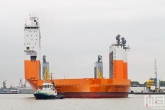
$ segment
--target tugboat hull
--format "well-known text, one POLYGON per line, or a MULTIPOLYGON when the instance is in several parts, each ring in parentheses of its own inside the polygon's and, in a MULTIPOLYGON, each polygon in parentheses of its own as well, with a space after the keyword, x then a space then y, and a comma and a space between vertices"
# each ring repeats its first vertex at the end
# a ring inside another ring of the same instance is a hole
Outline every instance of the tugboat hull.
POLYGON ((38 99, 53 99, 57 97, 55 95, 45 94, 39 94, 38 93, 34 94, 35 98, 38 99))
POLYGON ((65 97, 62 95, 57 95, 47 94, 35 93, 34 95, 36 99, 63 99, 65 97))

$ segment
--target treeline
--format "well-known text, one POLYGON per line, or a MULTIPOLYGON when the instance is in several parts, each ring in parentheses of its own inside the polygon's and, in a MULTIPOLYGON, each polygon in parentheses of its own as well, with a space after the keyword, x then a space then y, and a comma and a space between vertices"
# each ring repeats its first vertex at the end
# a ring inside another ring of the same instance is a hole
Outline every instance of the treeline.
POLYGON ((163 84, 161 85, 165 84, 165 81, 160 81, 160 84, 163 84))
MULTIPOLYGON (((141 84, 137 81, 131 81, 131 85, 138 85, 141 84)), ((162 81, 161 79, 160 84, 161 85, 165 85, 165 81, 162 81)), ((142 84, 146 84, 146 82, 145 82, 142 84)))
POLYGON ((137 81, 131 81, 131 85, 138 85, 141 84, 137 81))

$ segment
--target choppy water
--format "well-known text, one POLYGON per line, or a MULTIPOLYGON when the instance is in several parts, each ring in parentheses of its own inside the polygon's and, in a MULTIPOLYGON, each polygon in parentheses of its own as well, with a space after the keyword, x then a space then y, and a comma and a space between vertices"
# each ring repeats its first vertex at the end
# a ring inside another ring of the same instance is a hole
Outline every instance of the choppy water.
MULTIPOLYGON (((129 95, 129 98, 105 98, 97 99, 87 98, 83 99, 75 98, 57 99, 49 100, 35 100, 33 94, 0 94, 0 110, 148 110, 155 109, 157 108, 145 107, 144 104, 144 96, 142 95, 129 95)), ((163 108, 158 108, 161 109, 163 108)), ((165 108, 163 109, 165 110, 165 108)))

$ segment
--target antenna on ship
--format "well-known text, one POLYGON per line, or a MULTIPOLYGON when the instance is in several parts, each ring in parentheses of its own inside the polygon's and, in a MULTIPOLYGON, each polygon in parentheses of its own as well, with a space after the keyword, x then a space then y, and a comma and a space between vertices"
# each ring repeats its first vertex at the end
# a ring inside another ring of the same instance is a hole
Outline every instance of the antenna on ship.
POLYGON ((52 82, 52 74, 54 73, 50 73, 51 75, 51 84, 52 82))
POLYGON ((123 49, 127 49, 128 48, 124 46, 126 46, 126 41, 124 37, 121 38, 122 42, 121 40, 121 46, 123 46, 123 49))
POLYGON ((116 39, 117 41, 116 40, 118 47, 120 44, 120 37, 119 33, 116 37, 116 39))
POLYGON ((50 73, 51 75, 51 82, 53 85, 54 88, 54 82, 52 80, 52 74, 54 73, 50 73))

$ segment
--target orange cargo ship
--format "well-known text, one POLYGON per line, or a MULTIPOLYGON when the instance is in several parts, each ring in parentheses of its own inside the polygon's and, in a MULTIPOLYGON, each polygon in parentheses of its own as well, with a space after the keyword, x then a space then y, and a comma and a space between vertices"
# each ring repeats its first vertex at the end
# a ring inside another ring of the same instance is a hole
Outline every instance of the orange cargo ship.
MULTIPOLYGON (((67 98, 119 98, 128 97, 128 95, 130 88, 130 81, 128 78, 128 74, 127 51, 130 49, 127 47, 125 47, 126 42, 124 38, 120 39, 120 35, 116 36, 117 44, 114 44, 110 46, 109 55, 109 78, 103 78, 103 73, 102 69, 100 65, 99 59, 94 69, 95 71, 95 78, 88 78, 66 79, 56 79, 48 80, 54 82, 55 88, 57 90, 58 94, 62 94, 63 95, 67 98)), ((25 23, 24 32, 24 60, 25 78, 34 90, 36 92, 38 88, 42 88, 42 83, 45 81, 41 79, 41 69, 40 52, 41 48, 40 43, 41 36, 40 35, 40 27, 39 22, 37 17, 34 14, 30 16, 30 20, 29 21, 25 23)), ((41 66, 45 66, 43 68, 47 67, 44 65, 47 63, 45 63, 41 66)))

